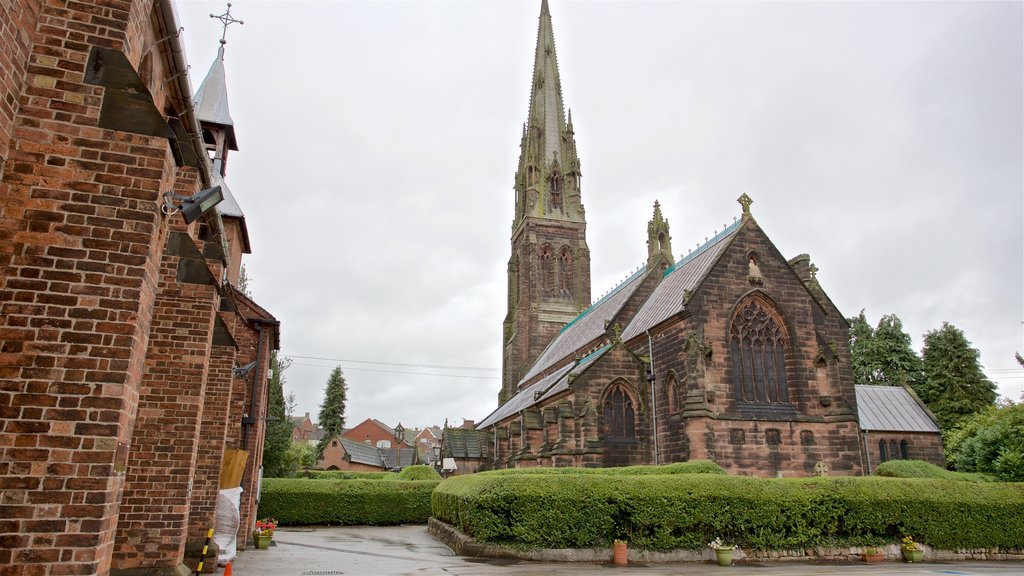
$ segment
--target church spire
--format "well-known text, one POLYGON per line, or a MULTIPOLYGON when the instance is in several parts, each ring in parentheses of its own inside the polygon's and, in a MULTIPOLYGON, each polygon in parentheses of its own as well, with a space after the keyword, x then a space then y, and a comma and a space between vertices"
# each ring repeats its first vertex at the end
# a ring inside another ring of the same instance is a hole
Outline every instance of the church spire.
POLYGON ((583 221, 583 209, 580 198, 580 169, 571 122, 567 123, 563 101, 550 11, 546 0, 542 0, 538 30, 528 116, 521 144, 521 155, 515 185, 517 191, 515 225, 529 215, 578 222, 583 221))
POLYGON ((669 233, 669 221, 663 218, 659 202, 655 200, 652 220, 648 224, 648 260, 647 269, 652 270, 656 268, 664 270, 674 264, 671 246, 671 237, 669 233))

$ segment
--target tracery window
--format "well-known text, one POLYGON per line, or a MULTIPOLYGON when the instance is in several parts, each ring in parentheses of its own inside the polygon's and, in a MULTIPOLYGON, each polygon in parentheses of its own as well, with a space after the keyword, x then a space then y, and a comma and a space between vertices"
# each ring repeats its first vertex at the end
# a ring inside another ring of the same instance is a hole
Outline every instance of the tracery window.
POLYGON ((552 249, 550 245, 546 244, 541 247, 540 252, 541 284, 542 293, 551 294, 554 292, 555 282, 554 257, 552 249))
POLYGON ((900 454, 898 450, 898 445, 896 440, 890 440, 890 447, 889 454, 891 459, 895 460, 900 459, 900 454))
POLYGON ((604 428, 606 438, 620 439, 635 438, 635 412, 632 398, 621 385, 617 385, 608 393, 603 404, 604 428))
POLYGON ((738 401, 757 403, 785 403, 789 402, 785 358, 788 337, 778 317, 761 299, 753 298, 740 306, 734 316, 730 328, 730 350, 735 394, 738 401))

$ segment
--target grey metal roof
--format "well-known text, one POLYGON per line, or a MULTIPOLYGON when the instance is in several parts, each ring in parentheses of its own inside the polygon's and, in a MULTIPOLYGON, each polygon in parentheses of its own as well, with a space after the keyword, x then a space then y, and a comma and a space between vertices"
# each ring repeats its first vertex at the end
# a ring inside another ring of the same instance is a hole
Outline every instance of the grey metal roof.
POLYGON ((739 220, 726 228, 693 252, 682 258, 671 268, 665 272, 665 276, 642 306, 634 318, 622 333, 622 341, 628 341, 682 310, 686 291, 696 289, 724 249, 728 246, 743 221, 739 220))
POLYGON ((244 214, 230 189, 227 185, 222 175, 220 166, 221 160, 217 159, 211 171, 211 179, 212 185, 221 187, 223 198, 221 202, 216 205, 216 209, 220 214, 222 218, 232 218, 237 220, 240 225, 243 245, 242 251, 247 254, 251 254, 251 245, 244 214))
POLYGON ((870 385, 856 385, 855 389, 858 411, 859 425, 862 430, 873 431, 908 432, 940 432, 938 425, 907 389, 900 386, 870 385))
POLYGON ((229 111, 225 72, 223 58, 223 45, 203 81, 200 85, 194 97, 196 118, 202 122, 225 126, 228 137, 228 145, 230 149, 237 150, 233 122, 229 111))
POLYGON ((643 266, 623 282, 565 326, 554 340, 550 343, 520 382, 522 384, 559 362, 579 352, 580 348, 605 333, 605 322, 612 319, 641 284, 646 272, 646 266, 643 266))
POLYGON ((568 389, 569 383, 568 374, 578 372, 592 363, 604 354, 611 347, 608 345, 582 359, 568 363, 552 373, 523 389, 489 415, 476 428, 483 429, 527 408, 543 402, 555 395, 568 389))
POLYGON ((384 468, 385 462, 380 450, 374 446, 339 436, 338 438, 349 457, 351 462, 384 468))

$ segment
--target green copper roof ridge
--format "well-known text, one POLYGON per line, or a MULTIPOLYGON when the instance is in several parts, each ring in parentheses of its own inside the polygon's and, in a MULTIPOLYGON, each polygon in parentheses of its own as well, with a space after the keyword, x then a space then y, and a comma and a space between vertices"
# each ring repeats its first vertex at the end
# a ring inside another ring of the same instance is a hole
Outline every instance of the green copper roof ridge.
POLYGON ((672 266, 665 270, 662 277, 667 277, 672 273, 702 254, 708 249, 736 230, 742 224, 743 220, 737 220, 700 246, 697 249, 683 257, 672 266))
POLYGON ((628 277, 593 304, 583 311, 575 318, 562 327, 559 333, 562 333, 616 293, 633 280, 639 275, 646 272, 646 264, 644 264, 628 277))

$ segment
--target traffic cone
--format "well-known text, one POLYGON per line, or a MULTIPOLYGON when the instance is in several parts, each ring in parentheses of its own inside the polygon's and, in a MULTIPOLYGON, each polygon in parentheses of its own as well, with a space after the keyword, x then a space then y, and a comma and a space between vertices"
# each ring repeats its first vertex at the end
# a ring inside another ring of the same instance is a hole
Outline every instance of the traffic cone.
POLYGON ((232 576, 232 566, 231 562, 228 562, 225 568, 223 576, 232 576))

